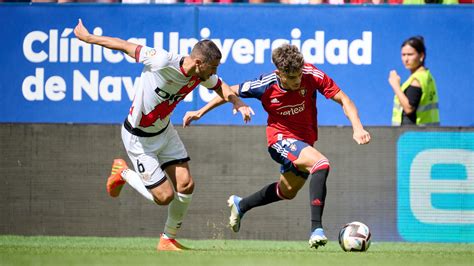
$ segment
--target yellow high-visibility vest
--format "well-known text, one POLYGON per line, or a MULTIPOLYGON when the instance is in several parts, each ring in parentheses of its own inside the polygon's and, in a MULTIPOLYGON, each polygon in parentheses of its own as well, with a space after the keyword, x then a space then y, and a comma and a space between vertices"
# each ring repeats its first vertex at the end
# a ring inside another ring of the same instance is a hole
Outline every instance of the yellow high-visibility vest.
MULTIPOLYGON (((418 71, 414 73, 402 84, 401 89, 404 92, 410 85, 415 78, 421 85, 422 95, 417 109, 416 110, 416 125, 423 126, 439 126, 440 122, 439 115, 438 98, 436 84, 429 70, 423 71, 418 71)), ((397 126, 401 125, 402 119, 403 109, 401 105, 397 96, 394 96, 394 101, 392 117, 392 125, 397 126)))

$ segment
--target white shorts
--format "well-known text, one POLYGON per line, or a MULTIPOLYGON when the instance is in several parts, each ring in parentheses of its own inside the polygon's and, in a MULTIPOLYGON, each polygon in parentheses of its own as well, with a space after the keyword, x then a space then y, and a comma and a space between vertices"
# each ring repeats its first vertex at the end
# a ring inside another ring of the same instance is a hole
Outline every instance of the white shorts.
POLYGON ((149 189, 155 188, 161 184, 166 180, 164 169, 170 165, 186 162, 190 160, 187 152, 177 132, 171 123, 170 123, 164 132, 156 136, 150 137, 141 137, 133 135, 122 126, 122 138, 125 148, 130 159, 134 166, 135 171, 140 175, 145 186, 149 189))

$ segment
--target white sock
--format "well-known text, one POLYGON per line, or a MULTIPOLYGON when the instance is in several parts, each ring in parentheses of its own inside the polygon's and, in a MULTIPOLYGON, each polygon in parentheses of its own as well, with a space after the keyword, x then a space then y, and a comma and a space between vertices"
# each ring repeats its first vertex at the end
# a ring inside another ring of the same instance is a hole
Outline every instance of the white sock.
POLYGON ((154 198, 153 196, 148 190, 143 183, 139 175, 134 171, 130 169, 127 169, 123 171, 121 175, 124 180, 147 199, 153 202, 154 202, 154 198))
POLYGON ((165 224, 164 234, 165 234, 170 238, 176 238, 177 231, 180 227, 183 219, 187 211, 189 205, 192 199, 192 194, 184 194, 177 192, 175 194, 174 200, 169 204, 168 209, 168 215, 167 220, 165 224))

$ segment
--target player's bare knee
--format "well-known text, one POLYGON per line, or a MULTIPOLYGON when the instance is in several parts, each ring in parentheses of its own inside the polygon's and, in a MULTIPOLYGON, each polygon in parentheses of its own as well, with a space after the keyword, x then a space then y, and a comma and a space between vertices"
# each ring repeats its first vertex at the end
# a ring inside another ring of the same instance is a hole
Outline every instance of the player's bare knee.
POLYGON ((298 190, 296 190, 290 186, 288 185, 282 185, 281 182, 277 184, 277 196, 284 200, 290 200, 296 197, 298 190))
POLYGON ((171 189, 171 191, 163 191, 153 192, 153 195, 155 203, 159 205, 167 205, 171 203, 171 202, 174 198, 174 193, 171 189))
POLYGON ((178 183, 178 189, 177 187, 178 192, 185 194, 192 194, 194 190, 194 183, 191 177, 183 182, 178 183))
POLYGON ((156 204, 161 205, 169 205, 174 198, 174 196, 170 197, 164 197, 166 198, 161 197, 158 197, 154 196, 154 200, 156 204))
POLYGON ((285 199, 290 200, 294 199, 296 196, 298 192, 299 191, 291 187, 288 187, 287 190, 282 193, 285 198, 285 199))

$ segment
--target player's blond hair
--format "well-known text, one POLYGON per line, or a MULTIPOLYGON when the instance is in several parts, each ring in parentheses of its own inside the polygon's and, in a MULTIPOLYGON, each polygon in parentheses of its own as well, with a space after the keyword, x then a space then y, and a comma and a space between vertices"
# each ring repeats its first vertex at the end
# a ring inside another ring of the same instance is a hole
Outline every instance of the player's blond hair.
POLYGON ((194 58, 200 58, 204 63, 217 60, 221 61, 222 55, 219 49, 215 43, 210 40, 205 39, 198 42, 193 48, 190 55, 194 58))
POLYGON ((273 62, 278 70, 284 73, 292 73, 300 71, 303 67, 304 63, 304 59, 302 54, 297 47, 297 46, 289 44, 283 44, 283 45, 273 50, 272 54, 272 58, 273 62))

